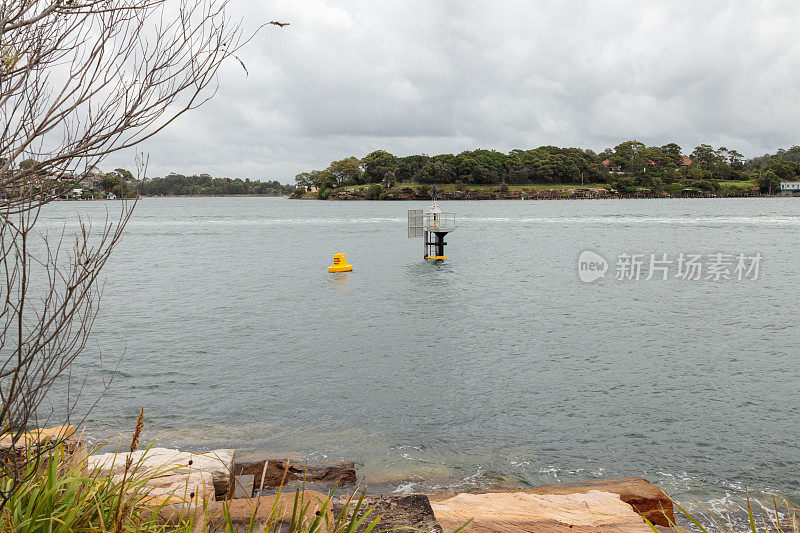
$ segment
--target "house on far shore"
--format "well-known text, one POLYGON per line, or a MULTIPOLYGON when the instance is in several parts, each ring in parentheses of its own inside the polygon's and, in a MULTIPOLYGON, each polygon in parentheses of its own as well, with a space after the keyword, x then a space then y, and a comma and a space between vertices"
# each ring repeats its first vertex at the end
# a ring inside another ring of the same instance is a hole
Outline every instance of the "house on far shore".
POLYGON ((622 174, 621 169, 618 165, 613 164, 608 158, 601 163, 609 173, 614 174, 622 174))
POLYGON ((69 172, 58 172, 54 175, 56 175, 56 179, 59 181, 64 181, 71 182, 75 180, 75 176, 73 173, 69 172))
POLYGON ((781 195, 796 196, 794 195, 800 196, 800 181, 781 181, 781 195))

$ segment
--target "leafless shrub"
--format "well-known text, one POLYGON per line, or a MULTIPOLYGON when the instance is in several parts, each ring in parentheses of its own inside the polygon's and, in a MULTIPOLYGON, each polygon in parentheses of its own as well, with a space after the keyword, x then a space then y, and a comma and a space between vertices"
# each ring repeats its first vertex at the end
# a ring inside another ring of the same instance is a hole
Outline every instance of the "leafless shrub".
MULTIPOLYGON (((215 94, 217 70, 253 36, 245 37, 239 24, 231 21, 224 12, 229 0, 8 0, 0 3, 0 401, 0 441, 5 452, 0 460, 0 510, 22 479, 18 460, 28 427, 40 421, 40 408, 48 391, 84 348, 96 316, 100 293, 98 279, 129 219, 136 202, 123 202, 120 215, 108 219, 94 232, 89 221, 81 220, 76 234, 42 235, 34 230, 42 207, 79 181, 80 173, 97 166, 108 154, 134 146, 157 133, 186 111, 200 106, 215 94)), ((41 455, 58 440, 36 450, 41 455)))

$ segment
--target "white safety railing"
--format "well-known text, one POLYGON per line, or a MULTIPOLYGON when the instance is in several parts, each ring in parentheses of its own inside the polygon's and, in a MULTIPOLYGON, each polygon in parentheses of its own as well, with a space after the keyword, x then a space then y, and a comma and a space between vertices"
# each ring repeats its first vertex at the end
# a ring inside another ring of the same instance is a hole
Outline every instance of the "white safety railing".
POLYGON ((434 232, 453 231, 456 227, 455 213, 450 212, 446 213, 433 213, 429 212, 424 214, 424 223, 426 230, 434 232))

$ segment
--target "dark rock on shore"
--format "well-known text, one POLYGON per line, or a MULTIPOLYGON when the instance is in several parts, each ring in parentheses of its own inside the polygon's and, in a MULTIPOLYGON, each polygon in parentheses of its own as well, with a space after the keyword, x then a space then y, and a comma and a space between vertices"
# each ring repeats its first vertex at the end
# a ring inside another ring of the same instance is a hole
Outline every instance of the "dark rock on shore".
POLYGON ((357 481, 354 462, 321 463, 317 464, 294 463, 285 459, 270 459, 251 462, 240 462, 235 465, 235 475, 253 475, 255 482, 255 490, 260 489, 262 474, 264 475, 263 488, 277 488, 285 478, 284 485, 291 485, 302 483, 305 478, 306 485, 315 486, 323 485, 331 487, 335 485, 341 486, 354 485, 357 481))
MULTIPOLYGON (((429 500, 428 496, 423 494, 410 494, 406 495, 386 495, 374 497, 365 497, 360 516, 367 510, 373 507, 375 508, 358 531, 362 533, 373 519, 380 515, 381 519, 378 528, 382 530, 396 528, 414 528, 420 531, 442 533, 442 529, 438 524, 429 500)), ((336 517, 344 507, 346 499, 333 500, 333 513, 336 517)), ((353 508, 355 502, 351 501, 350 507, 353 508)))

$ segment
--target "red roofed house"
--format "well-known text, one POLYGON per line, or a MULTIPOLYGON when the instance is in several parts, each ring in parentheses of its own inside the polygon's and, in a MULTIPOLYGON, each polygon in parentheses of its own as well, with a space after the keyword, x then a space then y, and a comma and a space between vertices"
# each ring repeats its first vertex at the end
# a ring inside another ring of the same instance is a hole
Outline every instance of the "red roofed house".
POLYGON ((606 159, 601 163, 606 169, 608 171, 611 173, 620 173, 620 167, 617 165, 613 164, 610 160, 606 159))

